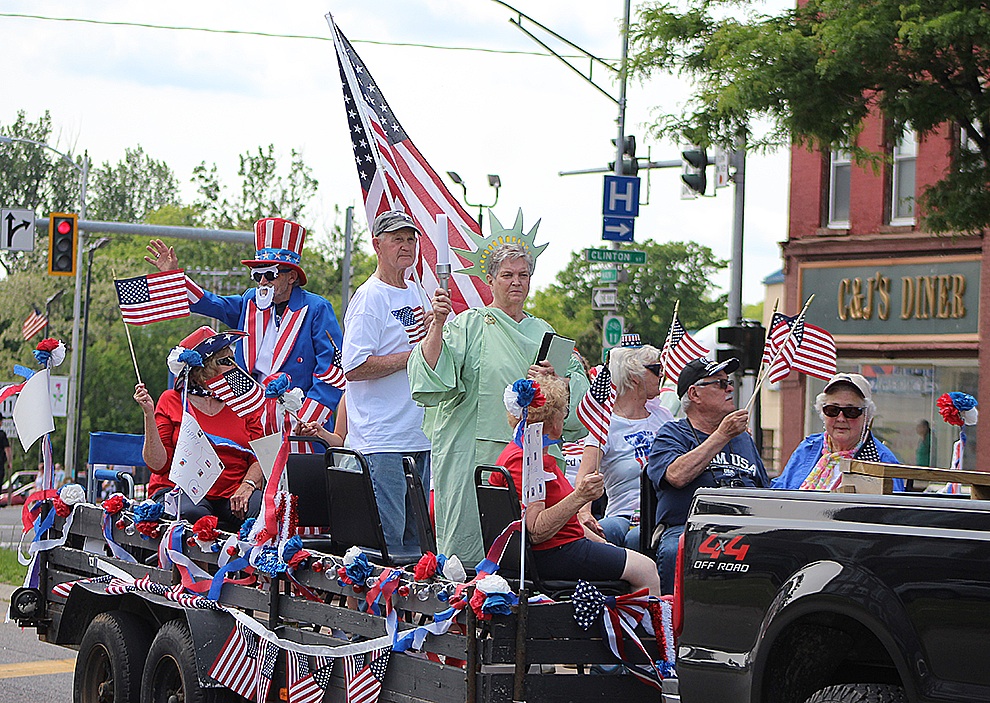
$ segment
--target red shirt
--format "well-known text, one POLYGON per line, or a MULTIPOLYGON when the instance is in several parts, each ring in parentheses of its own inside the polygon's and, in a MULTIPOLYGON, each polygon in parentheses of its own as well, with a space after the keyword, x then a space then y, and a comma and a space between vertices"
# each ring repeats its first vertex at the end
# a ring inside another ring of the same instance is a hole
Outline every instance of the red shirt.
MULTIPOLYGON (((552 507, 574 491, 553 457, 544 452, 543 459, 544 470, 555 475, 555 479, 546 481, 546 497, 544 503, 547 508, 552 507)), ((584 530, 575 514, 563 525, 557 533, 544 542, 532 545, 534 550, 545 550, 575 541, 584 537, 584 530)), ((510 443, 499 457, 496 463, 508 469, 520 498, 522 501, 522 449, 514 443, 510 443)), ((491 485, 503 485, 500 474, 491 474, 491 485)))
MULTIPOLYGON (((174 390, 166 390, 159 399, 155 411, 156 425, 167 455, 165 467, 160 474, 152 471, 148 486, 148 494, 152 495, 163 488, 171 488, 175 486, 168 478, 182 417, 181 394, 174 390)), ((250 449, 249 442, 264 435, 257 412, 246 418, 240 417, 224 404, 216 415, 207 415, 190 404, 190 411, 204 432, 231 440, 245 449, 250 449)), ((257 460, 246 453, 230 447, 214 445, 215 451, 225 467, 206 496, 211 499, 228 498, 237 490, 250 465, 257 460)))

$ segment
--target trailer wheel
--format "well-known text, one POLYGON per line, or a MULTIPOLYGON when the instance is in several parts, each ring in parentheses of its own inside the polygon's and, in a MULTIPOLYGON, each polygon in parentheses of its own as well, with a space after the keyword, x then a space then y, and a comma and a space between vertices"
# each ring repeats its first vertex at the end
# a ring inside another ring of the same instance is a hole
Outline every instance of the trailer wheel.
POLYGON ((807 699, 804 703, 908 703, 904 689, 898 686, 883 684, 867 684, 846 684, 829 686, 820 690, 807 699))
POLYGON ((146 623, 134 614, 122 611, 111 611, 98 614, 91 622, 83 636, 76 661, 73 682, 73 703, 137 703, 142 668, 149 649, 151 639, 146 623))
POLYGON ((140 703, 172 703, 179 701, 186 703, 209 703, 220 700, 228 700, 225 690, 204 690, 200 685, 196 661, 194 642, 186 624, 180 618, 164 624, 153 641, 149 650, 142 677, 140 703))

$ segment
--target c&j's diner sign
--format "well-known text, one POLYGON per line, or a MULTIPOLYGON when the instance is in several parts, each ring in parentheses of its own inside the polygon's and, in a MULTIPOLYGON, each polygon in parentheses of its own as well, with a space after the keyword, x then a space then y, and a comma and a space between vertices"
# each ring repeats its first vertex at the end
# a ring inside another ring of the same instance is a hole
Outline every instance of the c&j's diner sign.
POLYGON ((814 293, 815 299, 808 312, 807 321, 825 328, 837 337, 913 337, 948 336, 958 340, 977 339, 979 311, 980 260, 973 256, 948 256, 935 259, 881 259, 856 262, 852 265, 836 262, 802 264, 799 271, 799 286, 802 301, 814 293))

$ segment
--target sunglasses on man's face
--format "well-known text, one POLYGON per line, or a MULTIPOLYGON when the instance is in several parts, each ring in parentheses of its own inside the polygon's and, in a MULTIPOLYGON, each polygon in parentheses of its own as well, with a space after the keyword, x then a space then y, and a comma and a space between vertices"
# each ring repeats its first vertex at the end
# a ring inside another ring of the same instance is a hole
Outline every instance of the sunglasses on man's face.
POLYGON ((272 271, 252 271, 251 274, 252 279, 257 283, 261 283, 263 281, 272 282, 278 277, 280 272, 278 270, 272 271))
POLYGON ((719 385, 722 390, 727 390, 730 386, 734 385, 734 381, 729 378, 722 378, 718 379, 715 379, 711 381, 701 382, 696 383, 693 385, 698 386, 719 385))
POLYGON ((865 411, 865 407, 849 406, 826 405, 822 409, 823 414, 828 417, 833 418, 837 417, 841 413, 848 419, 855 419, 860 417, 865 411))

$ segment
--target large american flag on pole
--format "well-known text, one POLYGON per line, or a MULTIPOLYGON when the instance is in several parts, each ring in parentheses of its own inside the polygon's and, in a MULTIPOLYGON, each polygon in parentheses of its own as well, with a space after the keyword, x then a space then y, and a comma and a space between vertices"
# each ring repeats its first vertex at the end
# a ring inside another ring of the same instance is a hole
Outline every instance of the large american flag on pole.
POLYGON ((834 340, 826 330, 806 323, 803 312, 798 315, 789 317, 780 313, 774 313, 764 349, 762 365, 769 368, 767 378, 772 384, 786 378, 793 369, 815 377, 827 380, 835 374, 837 355, 834 340), (788 339, 788 332, 793 329, 788 339))
POLYGON ((661 351, 661 361, 664 365, 666 375, 676 381, 681 371, 688 362, 695 359, 708 356, 711 352, 695 341, 680 322, 679 317, 675 315, 672 320, 668 340, 661 351))
POLYGON ((180 270, 153 273, 147 275, 114 281, 124 322, 133 325, 143 325, 165 320, 189 316, 189 302, 187 294, 184 271, 180 270))
POLYGON ((616 387, 612 382, 607 364, 591 368, 589 375, 591 384, 589 389, 576 407, 576 415, 588 430, 590 435, 603 447, 607 439, 609 426, 616 394, 616 387))
MULTIPOLYGON (((449 246, 473 251, 474 245, 461 233, 464 228, 480 235, 480 227, 453 196, 413 143, 396 118, 365 65, 329 15, 327 16, 334 38, 340 70, 346 114, 369 225, 382 211, 403 210, 415 220, 424 236, 420 237, 421 256, 417 267, 426 291, 434 291, 439 285, 435 273, 437 258, 436 222, 438 214, 446 214, 452 227, 448 227, 449 246)), ((478 278, 454 273, 448 283, 454 312, 489 304, 492 299, 489 287, 478 278)), ((456 271, 458 258, 453 253, 450 257, 456 271)))
POLYGON ((214 395, 218 399, 222 401, 234 412, 240 417, 247 417, 260 409, 265 401, 264 393, 261 387, 254 379, 241 369, 235 366, 206 382, 206 386, 214 395))

